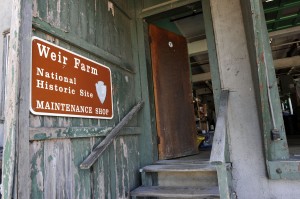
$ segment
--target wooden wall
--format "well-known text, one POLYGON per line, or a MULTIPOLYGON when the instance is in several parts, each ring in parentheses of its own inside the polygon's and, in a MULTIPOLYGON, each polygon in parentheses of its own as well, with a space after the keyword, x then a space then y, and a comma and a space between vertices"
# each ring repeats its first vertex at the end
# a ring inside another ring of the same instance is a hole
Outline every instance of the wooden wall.
POLYGON ((51 1, 33 0, 33 35, 45 39, 88 58, 108 66, 112 72, 114 115, 113 120, 86 119, 62 117, 39 116, 29 115, 30 119, 30 141, 31 189, 30 198, 46 199, 51 198, 68 198, 72 199, 79 198, 129 198, 128 191, 139 185, 139 176, 140 158, 139 154, 141 127, 139 127, 139 120, 137 116, 122 130, 121 134, 108 149, 89 170, 80 170, 79 165, 88 155, 95 144, 99 143, 105 136, 124 116, 137 102, 139 94, 136 87, 138 72, 137 64, 134 53, 136 48, 135 28, 134 21, 135 15, 132 1, 116 0, 112 2, 105 0, 55 0, 51 1))

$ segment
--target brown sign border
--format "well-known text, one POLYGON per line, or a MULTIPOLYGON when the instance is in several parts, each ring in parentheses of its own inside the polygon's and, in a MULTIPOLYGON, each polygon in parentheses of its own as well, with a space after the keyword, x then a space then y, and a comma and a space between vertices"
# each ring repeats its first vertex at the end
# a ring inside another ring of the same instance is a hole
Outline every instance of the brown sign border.
POLYGON ((97 62, 81 55, 64 48, 50 42, 46 40, 40 38, 36 36, 32 36, 31 43, 31 57, 30 76, 30 96, 29 103, 30 112, 35 115, 44 116, 59 116, 64 117, 81 118, 100 119, 112 119, 114 116, 114 106, 113 101, 112 82, 111 69, 107 66, 103 64, 97 62), (106 68, 109 70, 110 78, 110 88, 109 88, 111 91, 111 109, 112 114, 111 117, 97 116, 84 115, 68 114, 55 113, 41 112, 37 112, 33 110, 32 105, 32 72, 33 66, 32 61, 33 57, 32 50, 33 40, 39 40, 48 44, 56 48, 58 48, 64 51, 66 51, 74 55, 87 60, 101 66, 102 67, 106 68))

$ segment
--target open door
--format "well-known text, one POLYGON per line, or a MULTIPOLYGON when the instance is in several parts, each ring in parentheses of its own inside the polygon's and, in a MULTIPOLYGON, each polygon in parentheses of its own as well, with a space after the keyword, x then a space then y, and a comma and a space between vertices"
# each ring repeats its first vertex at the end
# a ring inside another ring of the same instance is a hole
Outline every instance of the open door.
POLYGON ((196 134, 195 120, 194 115, 192 93, 190 78, 190 70, 188 58, 187 44, 185 38, 168 31, 159 28, 153 25, 149 25, 150 42, 153 74, 155 101, 157 125, 159 159, 167 159, 194 154, 197 152, 197 148, 195 144, 196 134))

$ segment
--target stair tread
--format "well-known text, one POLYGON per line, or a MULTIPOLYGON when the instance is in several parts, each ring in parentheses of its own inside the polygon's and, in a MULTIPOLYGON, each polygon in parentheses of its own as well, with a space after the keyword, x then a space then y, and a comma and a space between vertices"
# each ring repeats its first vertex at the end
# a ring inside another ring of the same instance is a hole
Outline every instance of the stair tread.
POLYGON ((176 197, 195 198, 204 197, 208 199, 209 198, 220 198, 218 186, 208 187, 177 187, 157 186, 150 186, 148 187, 140 187, 130 192, 131 196, 142 197, 150 196, 155 197, 176 197))
POLYGON ((194 160, 196 159, 188 160, 190 159, 184 160, 186 159, 182 160, 183 159, 179 160, 173 159, 175 160, 160 160, 155 163, 156 164, 169 164, 167 165, 172 164, 208 164, 210 163, 209 160, 203 159, 198 159, 194 160))
POLYGON ((216 171, 216 168, 213 166, 206 164, 190 164, 174 165, 170 164, 172 165, 151 165, 145 166, 142 170, 142 171, 147 172, 191 172, 208 171, 216 171))

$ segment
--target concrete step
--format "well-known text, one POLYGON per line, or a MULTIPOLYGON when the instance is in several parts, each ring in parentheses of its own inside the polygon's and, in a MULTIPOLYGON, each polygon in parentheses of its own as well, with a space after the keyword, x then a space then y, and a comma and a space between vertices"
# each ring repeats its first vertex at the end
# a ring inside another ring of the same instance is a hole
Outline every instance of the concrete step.
POLYGON ((130 195, 133 197, 150 197, 169 198, 188 198, 209 199, 213 199, 220 198, 218 186, 208 187, 180 187, 160 186, 150 186, 146 187, 140 187, 132 191, 131 191, 130 195))

